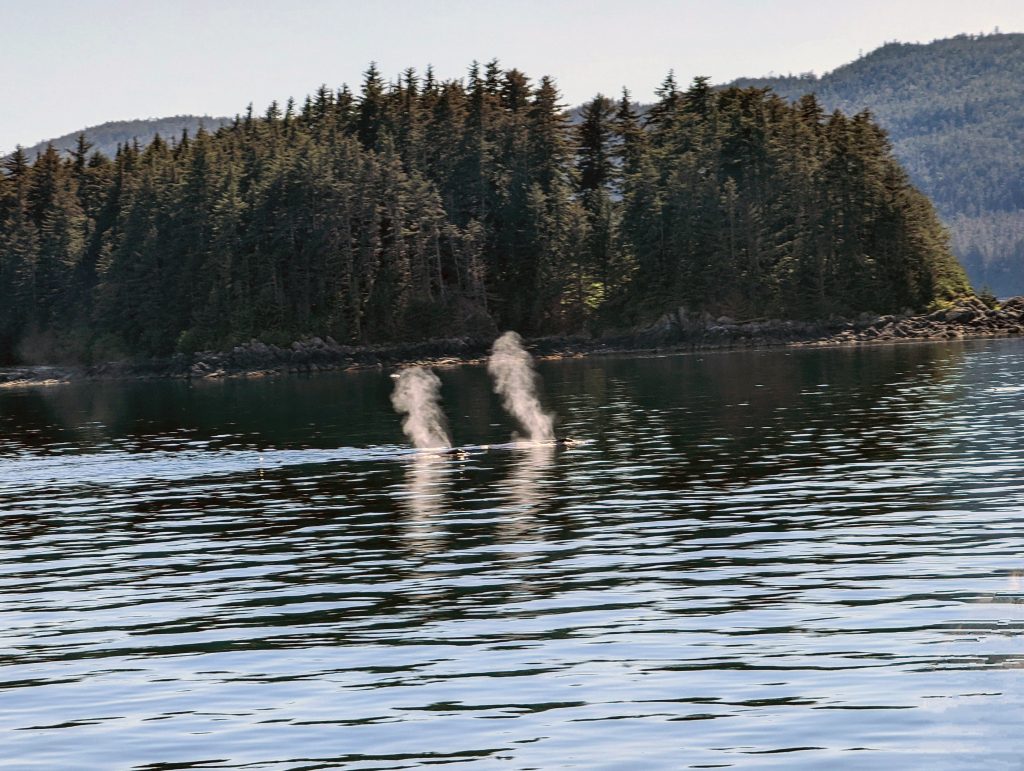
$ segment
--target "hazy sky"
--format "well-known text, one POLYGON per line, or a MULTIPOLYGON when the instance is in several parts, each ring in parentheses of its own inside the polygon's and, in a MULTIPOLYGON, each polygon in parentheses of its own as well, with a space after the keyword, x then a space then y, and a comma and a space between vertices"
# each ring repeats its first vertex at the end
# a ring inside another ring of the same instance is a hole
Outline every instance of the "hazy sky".
POLYGON ((161 0, 0 0, 0 152, 110 120, 190 113, 233 116, 251 102, 261 111, 272 99, 301 98, 319 85, 357 84, 368 62, 375 59, 388 78, 407 67, 433 64, 438 77, 462 77, 470 61, 496 58, 533 76, 555 75, 567 103, 579 103, 599 90, 613 95, 627 85, 639 99, 648 99, 670 67, 682 82, 704 74, 719 82, 746 75, 830 70, 888 41, 923 42, 964 32, 1024 31, 1024 0, 505 0, 161 0))

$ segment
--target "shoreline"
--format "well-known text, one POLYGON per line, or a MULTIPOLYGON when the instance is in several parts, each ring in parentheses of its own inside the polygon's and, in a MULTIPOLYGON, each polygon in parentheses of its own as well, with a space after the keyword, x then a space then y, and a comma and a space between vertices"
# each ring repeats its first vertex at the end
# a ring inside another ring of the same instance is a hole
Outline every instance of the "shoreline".
MULTIPOLYGON (((594 356, 674 354, 790 348, 832 348, 905 343, 945 342, 1024 336, 1024 296, 1007 299, 998 309, 990 309, 974 297, 929 314, 873 316, 805 322, 768 319, 745 321, 688 316, 683 310, 664 314, 655 324, 640 331, 595 338, 579 336, 543 337, 525 341, 529 350, 539 361, 594 356)), ((87 366, 29 365, 0 368, 0 388, 39 387, 86 381, 143 380, 162 379, 207 380, 262 377, 409 366, 449 367, 485 362, 492 341, 488 338, 460 338, 394 345, 344 346, 329 338, 310 337, 281 348, 254 340, 224 352, 203 351, 191 355, 179 354, 162 359, 112 362, 87 366)))

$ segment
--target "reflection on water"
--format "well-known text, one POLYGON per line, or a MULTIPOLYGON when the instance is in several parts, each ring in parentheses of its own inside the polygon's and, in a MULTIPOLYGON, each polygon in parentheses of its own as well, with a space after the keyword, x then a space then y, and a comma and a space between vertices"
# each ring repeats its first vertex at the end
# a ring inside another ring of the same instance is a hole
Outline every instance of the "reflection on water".
POLYGON ((521 551, 524 543, 543 540, 541 510, 544 493, 551 488, 555 448, 549 445, 525 443, 515 449, 510 460, 510 469, 503 486, 503 492, 508 504, 503 509, 496 531, 496 541, 521 551))
POLYGON ((406 523, 404 539, 414 552, 427 553, 440 550, 444 527, 443 515, 446 510, 446 492, 445 477, 454 458, 442 454, 427 452, 418 452, 406 462, 405 484, 401 494, 402 505, 408 514, 406 523))
POLYGON ((455 438, 471 449, 465 457, 411 452, 389 405, 390 381, 380 371, 219 383, 108 383, 0 392, 0 760, 14 768, 406 768, 428 764, 509 768, 851 767, 1018 767, 1024 746, 1018 726, 1024 653, 1024 440, 1023 341, 549 362, 540 367, 561 434, 592 441, 567 450, 541 446, 483 448, 513 431, 480 366, 441 371, 455 438))
POLYGON ((551 481, 545 477, 550 473, 554 458, 555 448, 549 445, 528 443, 516 449, 512 457, 510 472, 505 486, 507 495, 515 511, 531 512, 539 505, 545 483, 551 481))

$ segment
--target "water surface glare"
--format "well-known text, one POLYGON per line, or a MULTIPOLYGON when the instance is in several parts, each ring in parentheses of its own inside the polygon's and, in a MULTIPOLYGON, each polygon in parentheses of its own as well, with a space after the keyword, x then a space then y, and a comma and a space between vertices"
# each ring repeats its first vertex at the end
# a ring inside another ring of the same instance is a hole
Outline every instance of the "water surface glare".
MULTIPOLYGON (((559 433, 592 441, 574 448, 476 449, 463 458, 409 451, 389 402, 391 380, 378 371, 250 381, 96 383, 0 392, 0 767, 99 769, 387 769, 442 765, 460 768, 1019 768, 1024 756, 1021 667, 1024 662, 1024 341, 542 362, 546 406, 560 416, 559 433)), ((481 366, 438 371, 456 445, 505 442, 513 431, 481 366)))

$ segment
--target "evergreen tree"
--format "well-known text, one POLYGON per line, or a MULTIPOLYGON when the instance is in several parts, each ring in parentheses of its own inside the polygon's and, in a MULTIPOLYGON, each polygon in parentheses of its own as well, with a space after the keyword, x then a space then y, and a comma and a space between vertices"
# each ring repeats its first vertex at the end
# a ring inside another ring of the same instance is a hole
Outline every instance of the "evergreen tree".
POLYGON ((384 125, 385 101, 384 84, 379 71, 375 63, 371 62, 370 66, 364 74, 362 93, 359 100, 356 123, 356 134, 363 147, 369 149, 377 148, 384 125))
POLYGON ((679 305, 717 315, 803 317, 916 308, 970 290, 929 201, 912 186, 870 113, 825 115, 813 96, 790 105, 763 89, 711 90, 703 77, 681 91, 670 73, 643 125, 627 91, 616 104, 599 94, 584 106, 579 124, 571 129, 555 84, 491 62, 472 66, 466 80, 437 81, 429 68, 422 79, 410 68, 389 88, 371 64, 359 94, 322 86, 296 110, 294 101, 245 114, 220 130, 121 144, 112 160, 94 152, 83 135, 66 159, 49 146, 32 162, 20 148, 4 162, 0 178, 0 360, 164 355, 203 348, 226 348, 254 337, 281 343, 314 334, 354 343, 403 341, 453 335, 485 335, 510 326, 528 334, 568 332, 645 319, 679 305))
POLYGON ((611 288, 621 282, 623 277, 615 256, 615 233, 616 229, 615 208, 612 198, 616 174, 613 118, 616 108, 611 100, 598 93, 592 101, 584 105, 581 122, 577 129, 577 158, 576 165, 581 205, 586 213, 588 229, 582 266, 577 268, 580 304, 597 306, 608 294, 611 288), (592 302, 583 285, 599 281, 599 296, 592 302))

